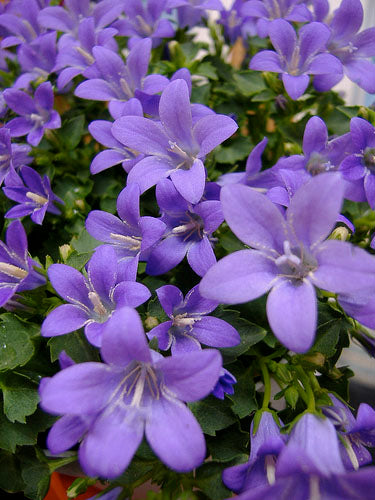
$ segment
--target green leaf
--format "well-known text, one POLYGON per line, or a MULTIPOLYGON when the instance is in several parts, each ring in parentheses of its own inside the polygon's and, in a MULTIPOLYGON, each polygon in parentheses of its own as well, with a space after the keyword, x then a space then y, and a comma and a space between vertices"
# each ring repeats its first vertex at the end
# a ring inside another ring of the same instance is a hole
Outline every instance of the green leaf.
POLYGON ((39 399, 37 385, 32 383, 28 378, 9 372, 0 375, 0 386, 3 392, 3 397, 4 413, 11 422, 19 421, 17 422, 25 423, 26 421, 25 417, 33 414, 36 410, 39 399))
POLYGON ((24 492, 27 497, 33 500, 43 500, 48 491, 50 479, 50 472, 47 463, 39 461, 34 450, 28 450, 28 454, 24 451, 21 456, 22 474, 22 478, 25 483, 25 487, 24 492))
POLYGON ((66 121, 63 125, 59 131, 59 136, 62 140, 63 144, 70 150, 75 149, 78 145, 84 132, 85 119, 84 115, 79 115, 66 121))
POLYGON ((65 263, 70 266, 80 271, 84 268, 85 265, 91 257, 92 253, 90 252, 78 254, 78 253, 74 251, 69 256, 65 263))
POLYGON ((94 347, 90 345, 81 331, 77 331, 71 333, 50 338, 47 343, 50 349, 51 362, 56 361, 63 350, 77 363, 89 361, 98 360, 98 352, 94 347))
POLYGON ((216 316, 230 323, 238 332, 241 338, 241 342, 237 346, 221 349, 222 354, 226 362, 234 358, 236 358, 247 351, 252 346, 264 339, 266 335, 266 330, 259 326, 244 319, 238 317, 238 312, 236 311, 222 309, 218 309, 214 314, 216 316))
POLYGON ((32 339, 39 336, 40 332, 40 327, 36 325, 22 321, 12 314, 6 313, 0 316, 0 370, 10 370, 26 364, 32 357, 35 351, 32 339))
POLYGON ((216 432, 229 426, 235 422, 236 418, 230 408, 230 404, 225 400, 220 400, 212 396, 210 396, 204 400, 192 403, 189 404, 189 407, 197 419, 204 433, 215 437, 216 432))
POLYGON ((25 486, 21 476, 21 468, 19 462, 15 456, 5 451, 0 451, 0 489, 4 490, 10 493, 18 492, 23 490, 25 486))
POLYGON ((233 76, 234 81, 240 93, 245 96, 250 96, 265 90, 266 86, 262 77, 259 72, 255 72, 251 70, 241 71, 243 72, 235 73, 233 76))
POLYGON ((32 415, 26 419, 26 424, 22 424, 17 422, 11 423, 2 412, 2 405, 0 405, 0 448, 7 451, 14 453, 17 446, 24 445, 31 445, 36 444, 38 433, 44 431, 52 425, 56 419, 56 417, 46 414, 39 409, 32 415))
POLYGON ((252 102, 263 102, 274 101, 276 97, 276 95, 272 90, 268 88, 254 95, 251 99, 252 102))
POLYGON ((225 146, 220 146, 216 148, 214 154, 215 158, 218 163, 232 164, 232 165, 243 159, 244 159, 248 156, 252 149, 252 145, 251 140, 247 137, 240 137, 231 141, 230 146, 224 147, 225 146))
POLYGON ((198 103, 207 105, 209 101, 211 86, 209 83, 207 84, 198 86, 193 88, 192 90, 191 101, 195 103, 198 103))
POLYGON ((257 402, 255 396, 255 387, 253 379, 253 375, 250 369, 246 370, 242 367, 241 369, 233 367, 229 367, 232 374, 237 378, 237 382, 234 386, 234 394, 228 394, 227 396, 233 403, 231 407, 232 411, 241 418, 243 418, 249 415, 258 408, 257 402))
POLYGON ((78 254, 83 254, 90 253, 98 246, 103 243, 95 239, 87 232, 85 228, 83 228, 79 235, 72 238, 71 243, 70 241, 71 246, 75 249, 78 254))
POLYGON ((248 452, 245 444, 249 441, 249 434, 244 432, 239 429, 238 424, 235 424, 222 431, 218 431, 215 438, 208 436, 206 439, 207 445, 211 456, 213 460, 224 462, 232 460, 236 458, 244 458, 245 462, 248 457, 248 452))
POLYGON ((217 72, 216 71, 213 65, 209 62, 203 62, 197 67, 196 72, 199 75, 204 76, 210 79, 214 80, 218 80, 217 72))
POLYGON ((196 481, 199 488, 207 495, 210 500, 221 500, 224 498, 228 498, 231 496, 231 492, 224 485, 222 481, 222 474, 223 466, 215 462, 209 462, 211 463, 206 463, 197 469, 196 474, 196 481))
POLYGON ((17 445, 31 445, 36 443, 36 435, 30 427, 25 424, 16 423, 12 423, 2 414, 0 414, 0 448, 10 452, 14 453, 17 445))

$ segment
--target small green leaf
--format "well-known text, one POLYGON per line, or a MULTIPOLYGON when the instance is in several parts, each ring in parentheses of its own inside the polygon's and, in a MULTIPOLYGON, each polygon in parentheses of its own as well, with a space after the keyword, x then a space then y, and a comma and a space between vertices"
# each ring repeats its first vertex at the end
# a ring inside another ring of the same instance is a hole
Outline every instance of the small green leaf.
POLYGON ((36 325, 22 321, 12 314, 6 313, 0 316, 0 370, 10 370, 26 364, 32 357, 34 353, 34 345, 31 339, 40 335, 40 327, 36 325))
POLYGON ((21 468, 19 462, 15 456, 10 453, 4 451, 0 451, 0 489, 4 490, 10 493, 18 492, 23 490, 25 486, 21 476, 21 468))
POLYGON ((207 495, 210 500, 221 500, 224 498, 228 498, 231 496, 231 492, 224 485, 222 481, 222 474, 223 466, 215 462, 210 462, 204 464, 196 470, 196 481, 199 488, 207 495))
POLYGON ((247 137, 240 137, 231 141, 230 145, 226 147, 220 146, 215 150, 214 155, 217 162, 220 163, 230 164, 232 165, 236 163, 241 160, 245 159, 250 153, 252 149, 252 145, 251 140, 247 137))
POLYGON ((188 404, 191 410, 197 419, 204 433, 215 437, 216 431, 226 428, 235 422, 236 418, 230 408, 229 402, 220 400, 212 396, 210 396, 204 400, 188 404))
POLYGON ((233 385, 234 390, 234 394, 228 394, 227 396, 233 403, 231 407, 232 411, 241 418, 248 416, 254 411, 258 409, 257 402, 255 396, 255 387, 253 379, 253 375, 250 370, 246 370, 243 368, 240 370, 230 369, 231 373, 237 378, 237 383, 233 385))
POLYGON ((34 413, 37 407, 39 400, 37 385, 32 383, 29 379, 11 372, 6 372, 0 376, 0 384, 3 394, 4 413, 11 422, 19 421, 17 422, 25 423, 26 421, 25 417, 34 413))
POLYGON ((59 131, 59 136, 64 144, 70 150, 75 149, 78 145, 84 132, 85 119, 84 115, 79 115, 66 121, 63 125, 59 131))
POLYGON ((233 77, 235 83, 240 93, 245 96, 250 96, 265 90, 266 86, 262 77, 260 73, 251 70, 247 70, 239 73, 235 73, 233 77))
POLYGON ((246 444, 249 440, 249 434, 244 432, 239 429, 238 424, 235 424, 222 431, 218 431, 215 438, 208 436, 206 440, 212 459, 217 461, 226 462, 238 458, 245 457, 245 461, 247 458, 247 453, 246 444))
POLYGON ((77 363, 89 361, 98 360, 98 354, 96 349, 89 344, 82 332, 77 331, 71 333, 50 338, 47 343, 50 349, 51 362, 56 361, 63 350, 77 363))
POLYGON ((27 497, 33 500, 43 500, 48 491, 50 479, 50 472, 47 463, 39 461, 33 448, 26 453, 25 451, 21 454, 22 478, 25 483, 25 487, 24 492, 27 497))

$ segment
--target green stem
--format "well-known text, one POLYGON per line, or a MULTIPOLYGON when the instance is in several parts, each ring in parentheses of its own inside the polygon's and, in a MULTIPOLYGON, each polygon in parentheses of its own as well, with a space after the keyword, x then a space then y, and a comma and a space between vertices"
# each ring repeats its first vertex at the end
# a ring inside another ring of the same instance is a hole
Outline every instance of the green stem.
POLYGON ((264 386, 264 394, 263 399, 262 410, 267 410, 270 402, 271 396, 271 381, 269 373, 269 371, 265 362, 264 359, 260 359, 259 364, 261 369, 264 386))
POLYGON ((304 387, 306 396, 307 398, 307 411, 311 413, 316 413, 315 399, 313 391, 310 382, 309 378, 305 373, 301 366, 297 366, 296 369, 297 374, 299 379, 302 383, 304 387))
POLYGON ((67 465, 73 462, 77 461, 77 456, 75 453, 74 455, 64 458, 52 460, 48 461, 48 467, 51 473, 55 471, 57 469, 65 465, 67 465))

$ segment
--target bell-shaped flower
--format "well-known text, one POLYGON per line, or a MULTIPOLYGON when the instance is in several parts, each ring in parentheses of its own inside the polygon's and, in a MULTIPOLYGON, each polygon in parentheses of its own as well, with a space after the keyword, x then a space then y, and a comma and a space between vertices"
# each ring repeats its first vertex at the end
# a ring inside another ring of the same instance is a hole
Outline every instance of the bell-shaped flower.
POLYGON ((126 18, 117 20, 113 26, 118 30, 119 35, 129 37, 128 45, 131 49, 140 39, 149 38, 152 40, 152 46, 157 47, 164 38, 170 38, 174 37, 175 33, 173 26, 169 20, 163 17, 170 1, 171 0, 149 0, 145 1, 139 0, 128 0, 123 6, 126 18))
POLYGON ((19 171, 20 176, 16 172, 12 172, 5 178, 5 187, 3 187, 4 194, 10 199, 19 203, 9 210, 4 216, 6 218, 18 218, 30 215, 32 220, 37 224, 42 224, 46 211, 57 215, 61 213, 59 209, 53 205, 56 202, 64 205, 64 202, 52 192, 50 181, 46 175, 42 178, 35 170, 27 166, 23 166, 19 171))
POLYGON ((334 500, 338 499, 353 500, 372 500, 375 482, 374 467, 370 467, 354 472, 346 472, 340 456, 338 436, 334 427, 330 420, 321 418, 309 413, 305 413, 296 424, 286 445, 281 451, 276 463, 275 474, 269 484, 245 491, 238 496, 238 500, 271 500, 288 497, 297 500, 310 500, 314 499, 334 500))
POLYGON ((39 82, 47 80, 49 75, 53 72, 55 67, 57 54, 56 45, 56 32, 50 32, 41 35, 30 43, 26 44, 22 44, 18 51, 18 60, 21 67, 22 73, 16 80, 12 88, 19 89, 29 89, 31 82, 39 82))
POLYGON ((254 70, 275 72, 281 74, 285 89, 291 99, 295 100, 302 96, 309 84, 309 75, 342 75, 342 64, 335 56, 325 53, 327 42, 330 36, 330 30, 324 24, 317 22, 310 23, 300 28, 298 39, 293 26, 283 19, 272 20, 269 30, 269 36, 276 51, 265 50, 258 53, 251 59, 249 67, 254 70))
POLYGON ((93 48, 96 46, 102 46, 115 52, 118 50, 117 44, 113 37, 118 33, 114 28, 105 28, 98 31, 95 28, 95 21, 93 17, 88 17, 81 20, 78 26, 77 38, 67 34, 60 37, 58 44, 58 52, 54 71, 59 73, 57 81, 57 87, 60 90, 70 83, 73 78, 80 74, 85 74, 85 71, 95 63, 93 48))
POLYGON ((168 4, 170 8, 176 7, 177 11, 178 25, 181 28, 190 27, 194 27, 200 24, 202 19, 208 16, 207 10, 219 11, 219 12, 223 10, 223 6, 220 0, 169 0, 168 4))
POLYGON ((123 9, 123 4, 121 0, 104 0, 94 3, 89 0, 64 0, 64 6, 48 6, 41 10, 38 16, 38 21, 40 25, 46 28, 71 34, 76 36, 79 24, 83 18, 93 17, 96 29, 100 30, 113 22, 119 16, 123 9))
POLYGON ((26 290, 30 290, 45 284, 45 278, 32 268, 39 265, 28 255, 28 246, 26 233, 20 221, 14 221, 9 226, 6 232, 6 244, 0 241, 0 305, 3 306, 9 301, 16 292, 20 292, 26 290))
POLYGON ((212 234, 220 225, 224 221, 220 201, 208 199, 193 205, 185 200, 178 192, 170 180, 164 179, 157 184, 156 193, 157 201, 162 214, 161 220, 165 223, 166 229, 163 235, 163 239, 153 247, 149 256, 146 269, 147 273, 153 275, 163 274, 178 265, 186 255, 189 265, 199 276, 203 276, 210 267, 217 261, 212 246, 213 242, 212 234))
POLYGON ((270 27, 273 20, 282 19, 292 22, 307 22, 312 21, 312 14, 307 7, 303 0, 250 0, 245 2, 242 8, 242 15, 252 17, 257 19, 257 27, 258 35, 263 38, 269 35, 270 27))
POLYGON ((266 191, 271 188, 279 185, 279 182, 275 174, 273 169, 269 169, 261 171, 262 165, 261 157, 269 139, 265 138, 255 146, 248 157, 246 164, 246 172, 237 172, 225 174, 220 177, 218 181, 219 185, 223 186, 228 184, 237 183, 243 184, 261 190, 266 191))
POLYGON ((6 12, 0 15, 0 26, 5 29, 10 35, 4 37, 0 44, 2 48, 15 46, 20 44, 29 43, 36 39, 38 36, 46 31, 38 21, 38 16, 42 7, 37 0, 19 0, 16 2, 9 2, 9 7, 6 12))
POLYGON ((267 302, 267 315, 272 330, 281 343, 295 352, 305 352, 311 347, 314 340, 317 321, 317 302, 314 286, 336 293, 350 293, 375 286, 375 257, 365 251, 346 242, 335 240, 324 240, 333 229, 342 204, 344 187, 338 173, 326 173, 312 178, 295 193, 284 216, 267 197, 246 186, 235 184, 222 187, 221 195, 222 207, 225 219, 236 236, 252 249, 241 250, 225 257, 211 267, 201 281, 200 292, 204 297, 230 304, 248 302, 271 290, 267 302))
POLYGON ((8 174, 13 171, 24 165, 26 165, 31 162, 33 158, 28 155, 31 150, 31 147, 25 144, 12 144, 9 128, 3 127, 0 130, 0 186, 8 174))
POLYGON ((220 372, 219 379, 211 393, 215 397, 223 400, 225 397, 225 393, 230 395, 234 394, 234 388, 233 386, 237 383, 237 379, 235 378, 233 374, 223 367, 220 372))
POLYGON ((117 203, 117 211, 120 218, 112 214, 102 211, 95 210, 90 212, 86 220, 86 228, 89 234, 96 239, 114 247, 119 265, 119 277, 120 281, 127 280, 135 281, 139 259, 144 260, 146 251, 153 245, 159 241, 165 231, 166 225, 159 219, 147 216, 140 217, 139 206, 140 191, 138 185, 134 183, 125 187, 118 196, 117 203))
POLYGON ((212 316, 207 315, 217 307, 217 302, 205 299, 200 295, 197 285, 187 293, 185 298, 177 287, 169 284, 156 290, 159 301, 170 320, 160 324, 148 332, 148 338, 157 337, 159 349, 166 350, 170 348, 173 355, 201 349, 201 343, 213 347, 230 347, 239 344, 240 340, 239 334, 230 324, 223 320, 212 316))
MULTIPOLYGON (((90 133, 96 141, 108 148, 100 152, 94 157, 90 167, 91 173, 96 174, 117 164, 121 163, 125 171, 129 172, 134 165, 145 156, 137 152, 126 147, 115 138, 112 132, 112 128, 113 122, 102 120, 95 120, 89 124, 88 128, 90 133)), ((139 100, 132 97, 129 101, 125 102, 122 111, 121 116, 143 116, 143 111, 142 106, 139 100)))
POLYGON ((233 466, 228 468, 223 471, 223 483, 230 489, 236 493, 252 490, 260 486, 271 484, 275 481, 275 465, 276 459, 280 452, 285 447, 285 436, 281 435, 279 426, 276 422, 276 418, 271 411, 262 411, 260 419, 256 430, 254 433, 254 418, 250 427, 250 439, 251 443, 249 460, 247 463, 233 466))
POLYGON ((64 264, 54 264, 49 267, 48 274, 51 284, 63 299, 70 303, 57 307, 47 316, 42 325, 41 331, 42 335, 47 337, 65 334, 84 327, 86 337, 94 346, 100 346, 104 328, 115 310, 125 306, 136 307, 145 302, 150 296, 149 290, 143 284, 133 281, 119 281, 117 259, 114 249, 109 246, 103 246, 98 248, 87 265, 87 278, 75 269, 64 264))
MULTIPOLYGON (((363 7, 360 0, 342 0, 338 9, 336 9, 328 25, 331 31, 330 37, 327 43, 327 50, 341 61, 346 76, 351 80, 356 83, 368 93, 375 93, 375 64, 369 59, 375 56, 375 26, 359 32, 363 21, 363 7)), ((322 91, 328 90, 342 79, 342 76, 333 74, 317 75, 314 79, 314 85, 317 90, 322 91)))
POLYGON ((182 197, 190 203, 197 203, 202 197, 205 186, 206 173, 203 161, 206 155, 234 133, 238 127, 234 121, 229 116, 214 114, 208 114, 199 119, 193 124, 189 90, 185 80, 178 79, 168 84, 162 93, 159 106, 159 113, 161 124, 156 123, 151 119, 133 116, 120 118, 113 124, 113 135, 126 146, 147 155, 134 166, 128 176, 128 182, 138 182, 142 193, 164 178, 169 177, 182 197))
POLYGON ((366 447, 375 447, 375 412, 367 403, 361 403, 358 410, 356 419, 347 406, 334 396, 330 394, 333 406, 326 406, 322 408, 323 412, 333 423, 341 438, 340 449, 343 462, 345 466, 348 470, 355 470, 364 465, 369 464, 373 461, 371 454, 366 447))
POLYGON ((103 46, 96 46, 91 50, 96 62, 84 73, 89 79, 78 85, 75 91, 76 96, 86 99, 104 101, 110 101, 109 106, 111 114, 121 112, 122 104, 135 96, 136 89, 143 90, 147 93, 152 94, 159 92, 163 89, 168 81, 167 78, 161 75, 150 75, 146 76, 148 69, 151 52, 151 40, 147 38, 139 41, 130 51, 125 64, 121 56, 117 53, 103 46))
POLYGON ((8 89, 4 91, 4 98, 9 108, 19 115, 20 117, 15 118, 6 123, 6 127, 10 130, 11 137, 18 137, 27 135, 27 142, 33 146, 37 146, 40 142, 46 129, 55 129, 61 127, 61 121, 59 113, 53 109, 54 97, 52 86, 50 82, 44 82, 37 87, 34 94, 34 99, 22 91, 14 89, 8 89))
MULTIPOLYGON (((89 362, 70 366, 41 384, 40 390, 41 406, 45 411, 55 414, 92 420, 91 424, 81 430, 81 435, 74 435, 75 443, 82 438, 79 450, 79 462, 87 475, 113 479, 127 468, 144 436, 155 453, 168 467, 179 472, 187 472, 200 465, 205 457, 205 443, 203 433, 196 419, 184 403, 202 399, 210 393, 217 382, 222 364, 220 352, 209 349, 166 358, 148 348, 140 317, 135 310, 125 307, 114 313, 103 333, 101 356, 105 363, 89 362)), ((72 444, 66 442, 66 449, 72 444)))
POLYGON ((342 162, 340 166, 340 172, 347 181, 360 183, 364 191, 364 197, 357 201, 367 201, 373 210, 375 207, 375 127, 365 120, 361 118, 356 117, 351 119, 350 124, 350 134, 354 149, 342 162))

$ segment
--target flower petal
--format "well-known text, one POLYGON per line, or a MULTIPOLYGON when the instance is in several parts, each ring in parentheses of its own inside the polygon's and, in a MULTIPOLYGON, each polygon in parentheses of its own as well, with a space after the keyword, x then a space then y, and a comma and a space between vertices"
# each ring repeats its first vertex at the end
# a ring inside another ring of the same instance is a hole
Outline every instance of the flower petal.
POLYGON ((65 334, 77 330, 83 326, 89 319, 88 313, 78 306, 69 304, 65 304, 60 306, 59 306, 50 312, 43 322, 41 329, 41 335, 47 337, 55 336, 65 334))
POLYGON ((294 352, 302 353, 309 350, 314 340, 317 322, 317 309, 316 296, 314 288, 308 280, 300 282, 283 279, 271 290, 267 300, 267 314, 270 325, 275 335, 281 343, 294 352))
POLYGON ((203 433, 197 421, 191 412, 186 406, 179 402, 173 402, 164 398, 153 401, 152 412, 152 418, 146 421, 146 437, 151 447, 156 454, 168 467, 179 472, 187 472, 199 466, 203 461, 205 457, 206 448, 203 433))
POLYGON ((211 267, 201 281, 199 290, 202 296, 210 299, 229 304, 244 303, 259 297, 268 291, 273 285, 277 279, 278 272, 276 266, 271 260, 264 256, 260 252, 253 250, 242 250, 231 254, 225 257, 211 267))

